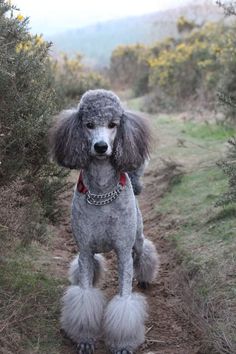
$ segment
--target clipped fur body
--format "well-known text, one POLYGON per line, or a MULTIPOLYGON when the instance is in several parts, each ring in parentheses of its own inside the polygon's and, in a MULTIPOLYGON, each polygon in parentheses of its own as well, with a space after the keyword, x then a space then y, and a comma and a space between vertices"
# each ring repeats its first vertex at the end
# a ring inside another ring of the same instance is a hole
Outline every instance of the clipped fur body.
POLYGON ((52 150, 54 157, 60 165, 71 168, 82 169, 83 184, 86 188, 86 193, 75 188, 72 205, 72 231, 81 253, 72 261, 69 272, 69 278, 72 285, 67 288, 62 300, 62 306, 61 325, 70 338, 77 343, 77 354, 93 354, 96 339, 104 332, 107 345, 112 353, 121 354, 131 354, 144 340, 144 324, 147 314, 147 307, 145 298, 141 295, 132 292, 132 282, 134 273, 139 282, 146 285, 154 280, 159 264, 158 257, 154 244, 150 241, 144 238, 142 217, 135 195, 140 192, 139 178, 143 172, 145 162, 148 158, 148 152, 149 134, 145 122, 140 118, 124 111, 117 96, 110 91, 100 90, 86 92, 82 98, 77 110, 64 112, 54 129, 52 135, 52 150), (102 292, 93 286, 98 285, 104 269, 104 258, 99 254, 115 250, 117 255, 119 278, 119 293, 107 304, 102 292), (125 182, 120 193, 111 201, 107 200, 104 205, 97 205, 89 203, 87 193, 91 193, 97 201, 100 196, 112 192, 119 183, 121 173, 125 174, 125 182))

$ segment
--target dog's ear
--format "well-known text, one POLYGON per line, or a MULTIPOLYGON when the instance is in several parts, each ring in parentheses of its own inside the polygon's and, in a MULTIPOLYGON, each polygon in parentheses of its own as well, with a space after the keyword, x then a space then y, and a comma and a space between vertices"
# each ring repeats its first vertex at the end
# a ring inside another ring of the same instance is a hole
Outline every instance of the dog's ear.
POLYGON ((131 171, 136 169, 145 162, 145 161, 149 156, 150 132, 147 122, 142 118, 132 113, 128 112, 124 112, 121 118, 121 120, 114 143, 112 158, 112 162, 115 168, 120 171, 131 171))
POLYGON ((52 156, 59 165, 72 169, 76 169, 83 168, 87 166, 89 161, 89 151, 88 142, 86 137, 83 131, 81 119, 80 119, 78 110, 67 110, 61 112, 56 118, 55 124, 51 129, 49 133, 49 139, 51 147, 51 152, 52 156))

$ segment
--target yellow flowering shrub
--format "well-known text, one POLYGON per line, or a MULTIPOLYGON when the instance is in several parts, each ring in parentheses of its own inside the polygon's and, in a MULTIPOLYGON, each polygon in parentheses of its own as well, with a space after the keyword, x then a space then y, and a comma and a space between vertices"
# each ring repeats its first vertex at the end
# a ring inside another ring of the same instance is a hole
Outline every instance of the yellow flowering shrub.
POLYGON ((158 106, 165 101, 172 105, 176 109, 183 106, 183 102, 187 102, 190 98, 196 100, 200 97, 205 99, 202 103, 208 108, 214 109, 217 101, 217 92, 222 85, 228 85, 233 86, 236 81, 236 55, 235 24, 227 25, 223 23, 207 23, 201 26, 182 17, 177 22, 177 26, 181 34, 180 38, 167 38, 150 46, 136 45, 119 46, 112 53, 110 65, 110 78, 113 85, 117 88, 132 88, 136 95, 145 94, 149 93, 153 97, 157 94, 156 99, 152 99, 154 105, 158 106))
MULTIPOLYGON (((52 117, 59 109, 55 93, 54 80, 51 74, 49 63, 49 55, 48 51, 50 46, 41 36, 30 34, 28 27, 28 19, 19 14, 15 16, 15 7, 4 0, 0 0, 0 98, 1 102, 0 117, 0 149, 1 153, 0 176, 0 186, 5 186, 20 180, 22 185, 26 184, 33 196, 32 201, 42 212, 42 218, 46 217, 54 220, 58 212, 57 203, 57 196, 64 184, 65 173, 48 159, 48 131, 52 117)), ((38 225, 34 225, 36 234, 38 225)))
POLYGON ((108 88, 108 82, 102 75, 87 68, 85 66, 83 63, 83 59, 82 55, 78 53, 74 58, 70 58, 64 53, 62 53, 59 58, 55 60, 51 58, 50 62, 51 74, 53 77, 55 84, 55 88, 57 100, 58 105, 62 108, 65 108, 65 106, 77 105, 82 94, 89 89, 104 88, 108 88))
POLYGON ((175 108, 178 103, 191 97, 196 97, 201 91, 201 97, 206 96, 206 105, 215 100, 217 85, 219 84, 223 68, 228 65, 230 51, 235 56, 236 50, 232 43, 233 37, 229 29, 218 23, 206 23, 203 27, 194 29, 189 33, 177 41, 172 41, 172 45, 162 47, 162 50, 156 51, 156 55, 151 55, 148 60, 150 66, 149 77, 149 86, 152 91, 160 90, 170 97, 175 103, 175 108), (225 37, 225 30, 229 35, 225 37))
POLYGON ((193 21, 191 21, 187 19, 183 16, 180 16, 178 20, 177 21, 177 28, 179 33, 188 32, 192 31, 195 27, 197 27, 196 23, 193 21))

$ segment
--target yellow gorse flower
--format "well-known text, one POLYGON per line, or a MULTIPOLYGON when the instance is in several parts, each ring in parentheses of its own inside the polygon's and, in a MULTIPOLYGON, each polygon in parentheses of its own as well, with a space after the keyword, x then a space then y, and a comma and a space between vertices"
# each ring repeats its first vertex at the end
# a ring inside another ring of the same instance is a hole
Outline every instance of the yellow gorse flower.
POLYGON ((39 46, 43 44, 44 43, 44 39, 43 39, 42 35, 36 35, 34 39, 35 41, 36 46, 39 46))
POLYGON ((18 19, 21 23, 24 19, 24 16, 22 14, 18 14, 16 18, 17 18, 17 21, 18 19))
POLYGON ((15 49, 16 51, 16 53, 23 52, 29 52, 32 48, 32 43, 29 41, 25 41, 27 42, 21 42, 17 44, 15 49))
POLYGON ((23 43, 18 43, 16 46, 16 50, 15 48, 16 52, 17 53, 18 53, 22 51, 23 47, 23 43))

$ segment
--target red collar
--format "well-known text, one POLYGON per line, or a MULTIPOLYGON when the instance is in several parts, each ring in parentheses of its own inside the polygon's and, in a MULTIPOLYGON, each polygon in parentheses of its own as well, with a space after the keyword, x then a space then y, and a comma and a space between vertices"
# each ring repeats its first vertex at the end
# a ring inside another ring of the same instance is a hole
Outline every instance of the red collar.
MULTIPOLYGON (((85 194, 88 192, 88 188, 84 185, 82 171, 81 171, 79 176, 77 184, 77 188, 78 192, 85 194)), ((122 187, 124 187, 126 183, 126 175, 125 173, 121 173, 120 176, 119 182, 122 187)))

